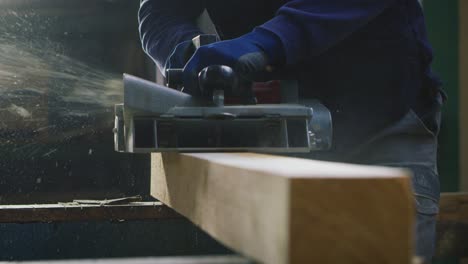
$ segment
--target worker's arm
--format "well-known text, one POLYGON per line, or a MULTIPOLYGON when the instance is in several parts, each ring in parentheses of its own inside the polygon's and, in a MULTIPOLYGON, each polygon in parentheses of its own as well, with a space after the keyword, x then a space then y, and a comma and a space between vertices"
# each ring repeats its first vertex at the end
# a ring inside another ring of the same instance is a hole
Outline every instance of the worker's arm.
POLYGON ((141 0, 139 12, 139 30, 142 43, 143 49, 156 63, 160 69, 164 70, 167 60, 176 46, 182 42, 190 40, 201 33, 200 29, 195 24, 196 19, 202 12, 204 8, 201 0, 141 0))
POLYGON ((341 41, 346 37, 362 27, 382 12, 397 0, 291 0, 281 7, 273 18, 251 32, 232 40, 219 42, 199 48, 187 64, 184 70, 184 81, 187 93, 198 94, 197 81, 198 72, 206 66, 218 64, 230 66, 235 69, 241 79, 250 80, 259 72, 286 64, 290 65, 309 60, 341 41))
POLYGON ((274 18, 259 27, 273 33, 280 38, 284 49, 285 62, 288 64, 294 64, 301 61, 308 60, 335 45, 352 33, 359 29, 381 13, 397 0, 291 0, 281 7, 274 18))

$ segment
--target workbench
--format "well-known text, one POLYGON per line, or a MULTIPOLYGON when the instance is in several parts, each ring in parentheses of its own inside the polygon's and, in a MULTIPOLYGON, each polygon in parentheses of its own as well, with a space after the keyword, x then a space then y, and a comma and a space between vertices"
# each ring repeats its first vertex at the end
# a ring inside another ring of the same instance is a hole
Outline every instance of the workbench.
MULTIPOLYGON (((149 221, 172 220, 179 221, 185 219, 173 210, 159 202, 133 202, 128 204, 108 205, 75 205, 66 203, 58 204, 0 205, 0 223, 11 223, 15 224, 38 223, 57 224, 61 223, 82 221, 127 222, 145 220, 149 221)), ((438 232, 438 258, 457 257, 464 259, 468 258, 468 193, 446 193, 442 195, 439 219, 437 228, 438 232)), ((175 263, 185 264, 206 263, 236 264, 245 263, 252 263, 250 259, 240 256, 225 255, 227 256, 213 256, 197 257, 193 256, 181 258, 177 257, 123 259, 101 260, 60 261, 55 264, 79 264, 96 263, 100 264, 115 263, 121 264, 128 263, 146 264, 152 263, 156 264, 175 263)))

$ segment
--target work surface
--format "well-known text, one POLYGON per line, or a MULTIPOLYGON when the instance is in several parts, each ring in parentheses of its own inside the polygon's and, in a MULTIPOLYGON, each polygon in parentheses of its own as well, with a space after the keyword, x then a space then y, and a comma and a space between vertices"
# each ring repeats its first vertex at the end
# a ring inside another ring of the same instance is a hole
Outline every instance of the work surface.
POLYGON ((248 260, 242 257, 236 256, 200 256, 196 257, 192 256, 193 257, 172 257, 150 258, 140 258, 118 259, 106 259, 74 260, 52 261, 43 261, 21 262, 0 262, 0 264, 8 264, 20 263, 29 264, 43 264, 47 263, 56 264, 120 264, 246 264, 253 263, 248 260))
POLYGON ((39 204, 17 205, 0 205, 0 223, 19 223, 42 222, 79 221, 105 220, 108 221, 133 220, 145 220, 156 219, 179 218, 181 216, 169 208, 158 202, 132 202, 127 204, 107 205, 85 204, 64 203, 54 204, 39 204))
MULTIPOLYGON (((176 213, 171 209, 159 202, 135 202, 127 204, 107 205, 89 205, 83 206, 71 205, 67 203, 63 204, 17 205, 4 205, 0 206, 0 223, 31 223, 35 222, 44 223, 53 223, 97 220, 104 221, 123 221, 142 220, 179 219, 183 217, 176 213)), ((445 193, 441 195, 440 211, 437 228, 437 254, 438 258, 451 257, 457 256, 463 258, 468 258, 468 193, 445 193)), ((85 260, 80 263, 88 263, 91 261, 85 260)), ((143 261, 152 261, 155 259, 146 259, 143 261)), ((134 264, 133 260, 140 261, 140 259, 131 259, 134 264)))
POLYGON ((190 220, 223 244, 260 262, 273 263, 410 263, 413 251, 412 244, 413 202, 408 171, 397 169, 343 164, 247 153, 231 153, 179 154, 172 153, 163 155, 153 154, 152 163, 151 194, 156 198, 190 220))

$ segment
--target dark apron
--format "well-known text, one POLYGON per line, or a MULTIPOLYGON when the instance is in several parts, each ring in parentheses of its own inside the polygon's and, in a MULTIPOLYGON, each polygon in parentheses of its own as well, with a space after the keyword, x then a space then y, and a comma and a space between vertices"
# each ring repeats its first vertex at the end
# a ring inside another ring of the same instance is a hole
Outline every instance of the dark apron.
POLYGON ((330 109, 333 118, 334 140, 332 149, 328 151, 293 155, 305 158, 341 162, 398 167, 410 169, 413 173, 412 180, 417 212, 416 241, 416 253, 421 256, 430 257, 434 254, 435 228, 435 217, 438 212, 438 204, 440 193, 439 177, 437 171, 437 138, 440 122, 440 110, 444 97, 437 88, 431 86, 418 59, 411 55, 396 53, 381 54, 381 49, 371 47, 365 52, 359 52, 357 48, 355 53, 341 50, 327 53, 326 57, 318 58, 315 65, 306 67, 308 71, 300 81, 301 99, 317 98, 330 109), (367 54, 362 56, 357 54, 367 54))

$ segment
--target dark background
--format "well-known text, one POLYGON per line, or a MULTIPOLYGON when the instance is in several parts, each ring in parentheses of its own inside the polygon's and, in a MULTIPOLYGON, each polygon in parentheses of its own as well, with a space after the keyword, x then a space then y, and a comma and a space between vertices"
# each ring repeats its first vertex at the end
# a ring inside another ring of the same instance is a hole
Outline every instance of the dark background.
POLYGON ((139 1, 118 0, 114 1, 98 0, 87 1, 71 0, 67 1, 53 0, 14 0, 0 1, 0 203, 36 203, 66 201, 78 198, 101 199, 136 194, 147 196, 149 185, 149 157, 145 155, 127 155, 114 152, 112 128, 114 120, 113 105, 122 101, 122 90, 121 75, 125 72, 148 79, 154 79, 154 69, 141 50, 138 38, 137 11, 139 1))

